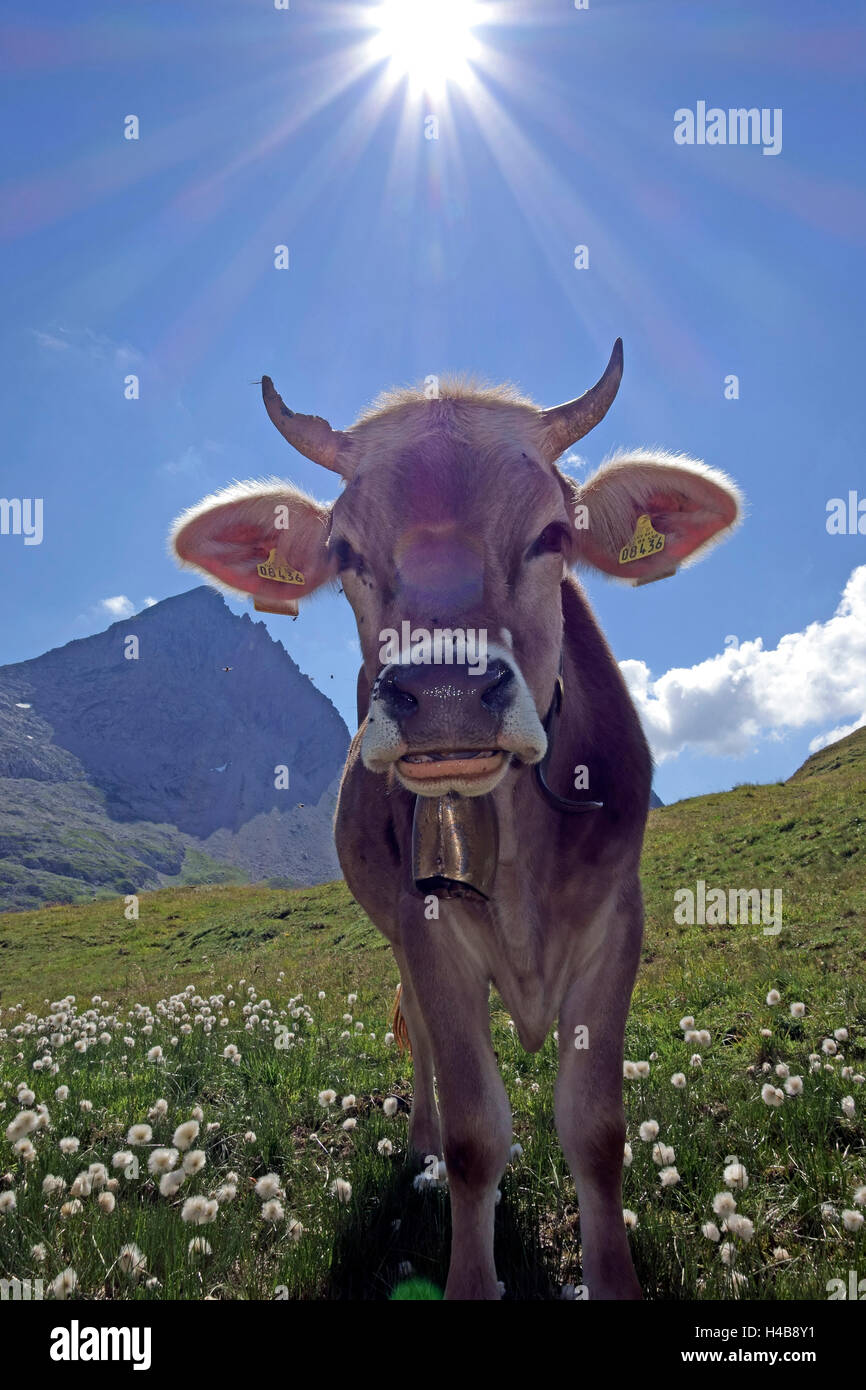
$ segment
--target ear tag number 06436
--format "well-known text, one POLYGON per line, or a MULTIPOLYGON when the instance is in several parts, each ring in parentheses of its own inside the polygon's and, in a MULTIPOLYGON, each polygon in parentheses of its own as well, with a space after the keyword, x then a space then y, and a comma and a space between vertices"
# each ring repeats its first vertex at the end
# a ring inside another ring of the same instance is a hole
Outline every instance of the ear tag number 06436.
POLYGON ((267 561, 257 565, 256 569, 259 576, 273 581, 293 585, 301 585, 305 583, 304 575, 298 571, 276 560, 276 549, 271 549, 267 561))
POLYGON ((640 559, 647 558, 662 551, 665 545, 665 535, 656 531, 648 514, 643 514, 637 518, 634 534, 630 542, 625 545, 619 553, 619 564, 624 565, 640 559))

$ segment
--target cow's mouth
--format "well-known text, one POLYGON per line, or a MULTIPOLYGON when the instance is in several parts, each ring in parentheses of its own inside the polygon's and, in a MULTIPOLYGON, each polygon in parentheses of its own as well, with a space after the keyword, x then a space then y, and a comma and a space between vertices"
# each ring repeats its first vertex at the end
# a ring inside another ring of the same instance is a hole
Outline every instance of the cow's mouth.
POLYGON ((411 781, 428 781, 458 778, 462 780, 487 777, 498 771, 507 755, 503 749, 476 749, 441 750, 403 755, 399 760, 399 767, 404 779, 411 781))

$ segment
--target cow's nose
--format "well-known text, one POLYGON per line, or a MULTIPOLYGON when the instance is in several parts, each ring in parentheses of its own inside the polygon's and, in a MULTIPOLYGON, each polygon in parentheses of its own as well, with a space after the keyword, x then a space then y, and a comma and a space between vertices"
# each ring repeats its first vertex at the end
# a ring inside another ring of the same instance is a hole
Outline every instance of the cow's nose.
POLYGON ((388 668, 377 681, 373 697, 383 703, 388 714, 401 725, 414 715, 431 715, 438 720, 448 717, 488 715, 497 720, 513 699, 514 672, 506 662, 498 659, 489 663, 483 674, 475 673, 466 665, 395 665, 388 668))

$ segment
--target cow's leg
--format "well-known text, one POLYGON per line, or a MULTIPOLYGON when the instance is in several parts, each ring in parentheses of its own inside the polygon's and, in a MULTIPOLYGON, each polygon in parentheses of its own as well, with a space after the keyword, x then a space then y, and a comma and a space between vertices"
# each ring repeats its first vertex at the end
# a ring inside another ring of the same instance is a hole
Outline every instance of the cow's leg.
POLYGON ((438 1089, 444 1151, 452 1215, 452 1241, 446 1300, 496 1299, 500 1297, 493 1257, 494 1216, 497 1186, 508 1160, 511 1135, 510 1107, 492 1047, 489 1028, 489 984, 482 966, 468 962, 457 933, 442 920, 429 924, 435 932, 416 929, 411 944, 404 942, 416 1001, 421 1010, 432 1045, 438 1089))
POLYGON ((442 1153, 440 1123, 434 1088, 434 1069, 432 1044, 414 992, 408 967, 400 952, 395 950, 401 974, 401 992, 399 1006, 405 1018, 412 1052, 413 1070, 413 1096, 409 1124, 409 1146, 422 1156, 442 1153))
POLYGON ((578 1196, 584 1280, 590 1299, 632 1299, 641 1297, 623 1220, 622 1179, 625 1126, 622 1092, 624 1029, 640 952, 641 916, 630 894, 628 907, 620 904, 625 916, 601 925, 597 945, 564 998, 559 1021, 559 1068, 555 1092, 555 1117, 560 1140, 574 1178, 578 1196), (586 1027, 588 1046, 575 1048, 575 1028, 586 1027))

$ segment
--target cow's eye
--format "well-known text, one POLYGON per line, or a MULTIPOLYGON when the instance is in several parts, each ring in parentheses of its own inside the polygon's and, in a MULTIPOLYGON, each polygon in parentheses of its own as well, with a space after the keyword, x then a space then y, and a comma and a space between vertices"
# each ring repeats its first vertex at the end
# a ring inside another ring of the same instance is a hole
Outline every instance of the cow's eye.
POLYGON ((566 547, 569 537, 566 527, 561 523, 550 523, 542 532, 530 548, 529 554, 530 558, 551 553, 562 553, 566 547))
POLYGON ((333 544, 332 550, 337 562, 338 572, 342 572, 348 569, 361 569, 363 562, 362 557, 355 552, 347 540, 340 536, 333 544))

